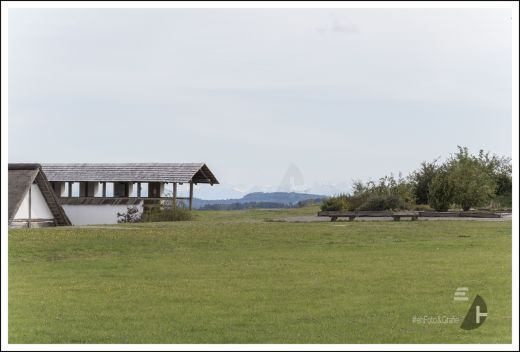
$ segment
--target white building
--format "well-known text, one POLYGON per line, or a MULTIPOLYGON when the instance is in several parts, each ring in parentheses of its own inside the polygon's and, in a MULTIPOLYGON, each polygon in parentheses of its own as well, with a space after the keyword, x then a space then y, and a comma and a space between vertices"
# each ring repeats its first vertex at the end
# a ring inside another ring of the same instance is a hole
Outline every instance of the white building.
POLYGON ((66 164, 43 164, 42 168, 47 176, 62 207, 74 225, 99 224, 110 224, 117 223, 118 218, 117 214, 126 212, 129 206, 136 206, 141 212, 144 207, 157 205, 167 200, 175 206, 178 200, 186 200, 191 211, 193 196, 193 184, 206 183, 211 185, 219 183, 209 168, 203 163, 128 163, 88 164, 68 163, 66 164), (177 184, 189 184, 189 197, 177 197, 177 184), (164 186, 168 183, 172 183, 173 191, 171 196, 165 197, 164 186))

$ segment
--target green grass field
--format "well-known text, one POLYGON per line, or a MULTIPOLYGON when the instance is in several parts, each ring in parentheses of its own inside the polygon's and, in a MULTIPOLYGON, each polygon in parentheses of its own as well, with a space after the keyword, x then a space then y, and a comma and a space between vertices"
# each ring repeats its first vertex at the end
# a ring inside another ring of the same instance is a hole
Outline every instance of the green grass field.
POLYGON ((111 228, 53 228, 9 231, 9 343, 511 343, 511 277, 512 273, 511 242, 511 222, 449 221, 394 221, 288 223, 271 220, 291 215, 315 214, 316 208, 290 210, 196 212, 195 220, 189 222, 117 225, 111 228), (463 318, 477 293, 487 301, 489 316, 480 328, 468 331, 460 329, 458 324, 413 324, 412 317, 442 316, 463 318), (453 298, 456 287, 469 287, 470 302, 455 302, 453 298))

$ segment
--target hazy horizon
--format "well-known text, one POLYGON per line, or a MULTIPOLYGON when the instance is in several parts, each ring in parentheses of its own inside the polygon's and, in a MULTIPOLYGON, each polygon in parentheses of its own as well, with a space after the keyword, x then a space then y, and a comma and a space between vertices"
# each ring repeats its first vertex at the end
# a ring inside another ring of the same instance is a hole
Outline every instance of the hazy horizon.
POLYGON ((449 157, 462 144, 475 153, 480 149, 507 156, 512 156, 511 9, 9 9, 9 162, 206 162, 223 186, 197 188, 195 197, 229 194, 230 198, 244 190, 279 190, 287 170, 292 164, 301 174, 300 190, 335 188, 347 191, 352 180, 376 179, 390 173, 407 175, 423 161, 449 157))

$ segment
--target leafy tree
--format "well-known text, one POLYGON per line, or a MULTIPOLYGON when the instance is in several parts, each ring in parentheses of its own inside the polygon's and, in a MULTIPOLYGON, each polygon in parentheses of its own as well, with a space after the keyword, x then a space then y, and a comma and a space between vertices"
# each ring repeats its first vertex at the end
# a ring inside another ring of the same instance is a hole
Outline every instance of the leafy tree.
POLYGON ((499 174, 495 175, 495 181, 497 185, 496 192, 497 195, 511 195, 512 193, 512 178, 511 174, 499 174))
POLYGON ((494 155, 490 156, 489 153, 484 153, 481 151, 479 155, 481 162, 485 165, 494 181, 496 186, 495 193, 495 197, 499 202, 504 202, 509 205, 512 203, 513 185, 513 167, 511 163, 511 158, 494 155))
POLYGON ((437 160, 432 161, 434 162, 427 162, 425 161, 421 163, 421 167, 410 175, 410 180, 412 187, 412 192, 415 199, 416 204, 428 204, 428 198, 429 188, 432 181, 435 176, 438 169, 437 160))
POLYGON ((454 198, 454 191, 453 186, 451 182, 448 168, 446 165, 442 165, 442 166, 438 168, 428 187, 428 204, 432 207, 437 211, 447 211, 452 203, 454 198))
POLYGON ((439 165, 437 160, 422 163, 420 168, 405 179, 401 175, 397 178, 392 175, 383 177, 376 181, 361 182, 356 180, 353 184, 353 195, 347 196, 353 209, 370 208, 394 208, 404 206, 393 202, 397 199, 385 199, 385 197, 395 196, 402 200, 405 208, 428 204, 438 211, 447 211, 452 204, 459 204, 465 211, 476 206, 501 204, 506 206, 511 204, 512 184, 512 172, 511 159, 480 150, 477 155, 471 155, 466 147, 458 146, 458 151, 443 163, 439 165), (386 203, 393 203, 387 207, 386 203))
POLYGON ((459 151, 448 160, 448 178, 453 190, 453 201, 461 205, 464 211, 468 211, 471 207, 483 205, 490 201, 494 197, 496 188, 496 183, 493 177, 492 170, 485 155, 481 150, 478 157, 469 154, 468 147, 459 147, 459 151))

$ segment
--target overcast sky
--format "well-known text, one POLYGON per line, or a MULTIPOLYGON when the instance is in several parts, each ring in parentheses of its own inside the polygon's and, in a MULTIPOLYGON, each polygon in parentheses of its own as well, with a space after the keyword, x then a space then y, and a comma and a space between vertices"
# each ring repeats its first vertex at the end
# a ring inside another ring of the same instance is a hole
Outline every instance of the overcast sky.
POLYGON ((352 179, 377 178, 391 172, 409 173, 423 161, 456 152, 456 145, 465 145, 475 152, 482 148, 500 154, 511 155, 511 52, 511 10, 505 9, 219 9, 9 9, 9 162, 206 162, 223 184, 249 186, 279 185, 290 163, 300 169, 306 183, 350 183, 352 179))

